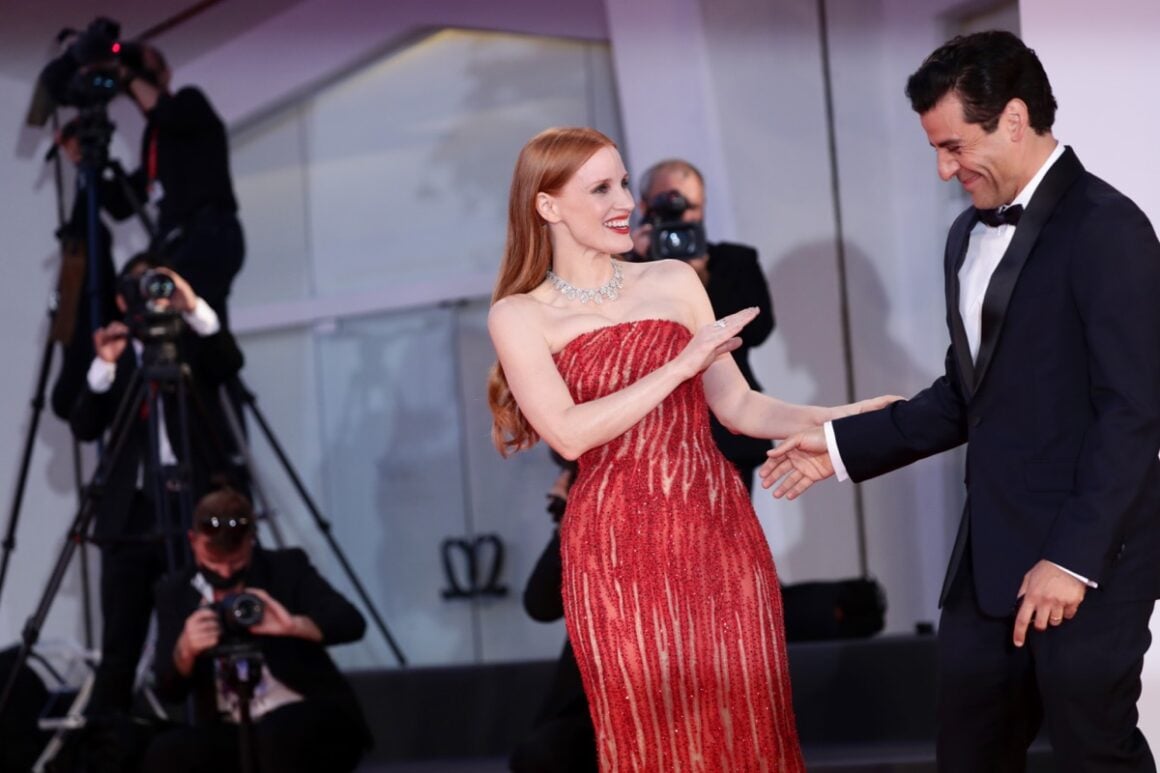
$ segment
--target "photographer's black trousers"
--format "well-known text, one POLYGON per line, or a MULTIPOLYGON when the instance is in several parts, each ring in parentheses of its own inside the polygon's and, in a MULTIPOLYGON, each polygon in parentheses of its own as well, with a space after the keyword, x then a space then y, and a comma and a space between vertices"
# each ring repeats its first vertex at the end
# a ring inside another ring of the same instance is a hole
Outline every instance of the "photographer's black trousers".
MULTIPOLYGON (((112 712, 128 712, 131 706, 137 666, 144 646, 154 605, 153 586, 169 569, 164 538, 154 525, 157 521, 153 502, 139 492, 134 497, 126 534, 101 548, 100 600, 102 616, 101 657, 96 670, 94 686, 87 708, 89 716, 112 712)), ((184 556, 184 538, 172 534, 176 556, 184 556)), ((174 496, 173 507, 178 506, 174 496)))
POLYGON ((205 300, 217 313, 223 326, 228 327, 227 300, 234 280, 243 265, 245 252, 244 233, 235 213, 208 207, 194 216, 183 227, 179 239, 164 248, 163 262, 187 280, 197 295, 205 300))
MULTIPOLYGON (((348 773, 356 767, 362 755, 362 735, 358 728, 347 721, 345 712, 323 702, 305 700, 283 706, 259 718, 253 729, 258 773, 348 773)), ((241 770, 239 727, 230 723, 220 722, 208 725, 170 730, 155 738, 146 754, 141 773, 194 773, 207 772, 234 773, 241 770)))

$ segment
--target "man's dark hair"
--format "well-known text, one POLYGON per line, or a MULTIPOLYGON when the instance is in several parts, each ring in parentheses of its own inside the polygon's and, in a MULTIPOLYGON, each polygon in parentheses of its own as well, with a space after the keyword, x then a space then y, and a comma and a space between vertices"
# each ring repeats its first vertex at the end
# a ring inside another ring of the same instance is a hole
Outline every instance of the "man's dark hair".
POLYGON ((1046 74, 1035 52, 1010 32, 994 30, 956 37, 932 53, 908 79, 906 93, 914 110, 921 115, 932 109, 946 95, 953 92, 962 102, 965 121, 980 125, 988 134, 996 129, 1002 111, 1011 99, 1019 98, 1027 105, 1031 126, 1039 135, 1049 131, 1053 125, 1057 104, 1046 74))

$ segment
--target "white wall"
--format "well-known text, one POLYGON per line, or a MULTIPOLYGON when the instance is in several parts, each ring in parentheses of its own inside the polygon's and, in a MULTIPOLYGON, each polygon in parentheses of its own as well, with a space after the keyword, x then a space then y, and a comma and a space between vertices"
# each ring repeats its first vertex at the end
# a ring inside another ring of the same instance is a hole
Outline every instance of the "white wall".
MULTIPOLYGON (((1156 32, 1160 30, 1160 5, 1150 0, 1111 0, 1097 6, 1078 0, 1021 0, 1020 13, 1024 40, 1036 50, 1049 76, 1059 106, 1055 134, 1061 141, 1073 146, 1087 169, 1131 197, 1147 214, 1155 227, 1160 221, 1160 191, 1155 178, 1160 165, 1160 149, 1154 141, 1154 128, 1160 121, 1160 108, 1153 97, 1160 79, 1160 58, 1155 45, 1156 32)), ((1155 751, 1160 734, 1160 660, 1153 649, 1145 660, 1144 689, 1140 704, 1140 726, 1155 751)), ((1153 616, 1152 636, 1160 635, 1160 616, 1153 616)))

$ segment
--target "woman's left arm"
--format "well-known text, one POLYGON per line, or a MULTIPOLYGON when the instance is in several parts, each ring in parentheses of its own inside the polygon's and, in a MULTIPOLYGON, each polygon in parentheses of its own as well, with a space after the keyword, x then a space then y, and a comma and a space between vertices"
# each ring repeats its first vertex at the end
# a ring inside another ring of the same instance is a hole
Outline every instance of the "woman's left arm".
MULTIPOLYGON (((828 421, 883 407, 901 398, 893 395, 877 397, 845 405, 829 407, 796 404, 787 402, 751 389, 730 353, 719 357, 703 374, 703 386, 709 407, 720 422, 733 433, 759 438, 780 439, 815 428, 828 421)), ((714 313, 703 287, 698 282, 685 289, 693 306, 697 327, 714 321, 714 313)))

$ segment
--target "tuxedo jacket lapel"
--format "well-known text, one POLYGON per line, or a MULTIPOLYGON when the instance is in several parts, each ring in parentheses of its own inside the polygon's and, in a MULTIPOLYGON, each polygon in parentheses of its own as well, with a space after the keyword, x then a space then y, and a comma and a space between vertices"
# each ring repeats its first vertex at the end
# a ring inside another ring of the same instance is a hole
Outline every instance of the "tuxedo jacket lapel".
POLYGON ((974 387, 976 391, 982 382, 995 351, 1008 305, 1020 273, 1035 243, 1062 196, 1084 170, 1072 149, 1068 148, 1047 172, 1022 215, 1008 248, 992 276, 985 295, 981 315, 981 336, 979 352, 974 364, 974 387))
POLYGON ((960 215, 952 226, 948 237, 945 257, 945 264, 948 324, 950 329, 952 346, 956 362, 961 378, 962 391, 967 399, 972 395, 975 383, 974 366, 959 305, 960 285, 958 274, 966 254, 970 231, 978 220, 973 207, 960 215))

